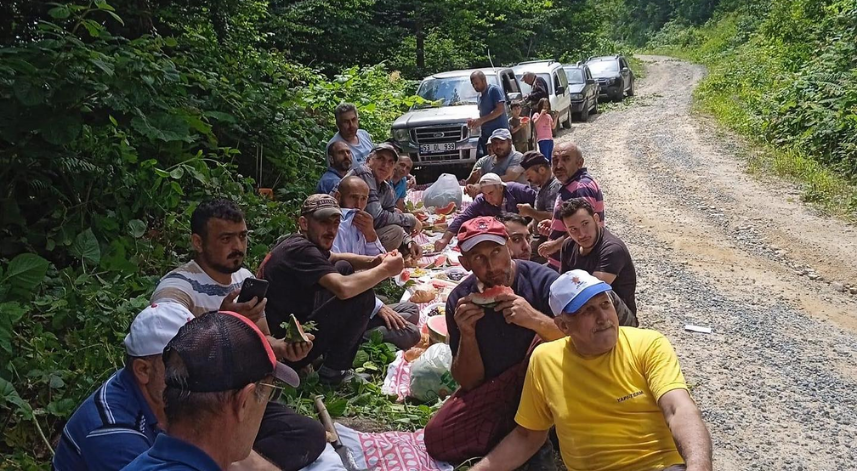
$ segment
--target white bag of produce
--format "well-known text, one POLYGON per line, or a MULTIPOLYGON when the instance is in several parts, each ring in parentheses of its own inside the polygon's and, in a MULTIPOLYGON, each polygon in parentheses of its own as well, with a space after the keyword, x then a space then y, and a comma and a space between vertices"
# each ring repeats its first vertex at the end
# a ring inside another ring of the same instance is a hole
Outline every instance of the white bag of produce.
POLYGON ((432 403, 439 399, 445 398, 457 389, 458 385, 452 377, 450 371, 453 359, 452 353, 449 345, 439 343, 431 346, 418 358, 411 364, 410 396, 420 401, 432 403))
POLYGON ((425 207, 430 207, 441 208, 447 206, 450 202, 454 202, 457 208, 461 208, 463 195, 462 189, 455 175, 444 173, 423 193, 423 202, 425 207))

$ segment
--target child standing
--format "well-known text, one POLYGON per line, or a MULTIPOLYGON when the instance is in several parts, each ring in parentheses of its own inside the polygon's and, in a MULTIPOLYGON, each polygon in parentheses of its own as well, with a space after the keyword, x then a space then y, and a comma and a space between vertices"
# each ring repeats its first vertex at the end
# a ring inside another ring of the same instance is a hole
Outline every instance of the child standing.
POLYGON ((511 131, 513 138, 513 144, 516 151, 523 153, 529 151, 529 144, 526 138, 526 131, 529 124, 528 120, 523 120, 528 122, 522 122, 521 114, 522 110, 522 105, 519 100, 511 103, 511 112, 512 116, 509 121, 511 131))
POLYGON ((540 152, 551 161, 552 153, 554 145, 553 138, 553 130, 555 126, 555 122, 551 112, 550 104, 548 98, 542 98, 539 102, 537 107, 538 109, 532 118, 535 124, 536 138, 540 152))

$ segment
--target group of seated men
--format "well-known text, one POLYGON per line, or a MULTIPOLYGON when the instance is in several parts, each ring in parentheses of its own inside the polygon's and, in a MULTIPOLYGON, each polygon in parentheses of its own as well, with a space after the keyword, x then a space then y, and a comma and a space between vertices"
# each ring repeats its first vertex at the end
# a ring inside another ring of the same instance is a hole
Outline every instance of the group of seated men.
MULTIPOLYGON (((220 198, 200 204, 190 217, 194 259, 166 274, 153 292, 150 306, 136 317, 125 340, 126 364, 87 399, 65 426, 53 464, 58 471, 92 469, 267 469, 298 470, 316 461, 326 444, 325 429, 315 420, 298 414, 273 398, 281 388, 274 379, 298 386, 298 371, 315 369, 322 383, 335 386, 357 378, 351 366, 361 342, 374 330, 403 350, 419 342, 418 307, 412 303, 383 304, 372 288, 404 270, 404 256, 420 256, 419 245, 411 239, 422 229, 417 218, 403 210, 395 184, 408 181, 410 162, 398 171, 403 158, 389 142, 371 146, 363 163, 351 168, 352 151, 360 151, 369 138, 345 110, 336 117, 343 124, 328 151, 331 167, 338 177, 328 191, 309 196, 300 207, 298 233, 281 238, 265 258, 256 275, 270 283, 266 298, 237 302, 242 283, 255 275, 243 267, 249 231, 240 207, 220 198), (306 342, 286 343, 284 324, 293 313, 300 322, 313 321, 317 328, 306 342)), ((450 293, 445 310, 453 359, 451 374, 460 385, 424 429, 427 452, 435 459, 456 463, 484 455, 474 470, 513 470, 527 462, 530 469, 552 469, 553 441, 569 469, 642 470, 711 470, 711 441, 698 409, 690 396, 670 341, 656 331, 637 329, 636 276, 627 246, 605 229, 601 190, 583 166, 583 155, 574 144, 558 144, 551 160, 536 152, 516 155, 503 147, 508 139, 501 134, 499 150, 478 164, 492 171, 474 170, 477 198, 453 223, 441 243, 456 237, 462 266, 473 273, 450 293), (475 295, 498 285, 512 288, 489 307, 474 302, 475 295), (532 186, 518 183, 522 175, 532 186)))

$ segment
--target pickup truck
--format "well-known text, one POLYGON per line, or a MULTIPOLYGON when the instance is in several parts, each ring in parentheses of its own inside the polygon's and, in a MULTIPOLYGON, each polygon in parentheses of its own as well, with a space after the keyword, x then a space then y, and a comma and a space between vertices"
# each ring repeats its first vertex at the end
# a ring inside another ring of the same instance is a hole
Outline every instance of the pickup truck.
POLYGON ((477 94, 470 82, 470 74, 476 70, 482 70, 489 84, 498 85, 505 94, 507 114, 511 115, 510 102, 521 99, 521 86, 512 68, 486 68, 482 69, 461 70, 439 73, 422 79, 416 93, 428 102, 415 105, 406 113, 395 120, 392 126, 392 135, 404 151, 410 155, 416 167, 450 167, 472 166, 477 160, 477 144, 481 134, 480 130, 467 128, 467 119, 480 117, 477 105, 477 94))

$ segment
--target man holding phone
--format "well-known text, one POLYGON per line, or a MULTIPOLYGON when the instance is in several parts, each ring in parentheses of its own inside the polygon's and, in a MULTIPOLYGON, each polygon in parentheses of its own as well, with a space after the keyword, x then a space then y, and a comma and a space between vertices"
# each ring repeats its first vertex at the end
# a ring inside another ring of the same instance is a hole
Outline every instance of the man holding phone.
MULTIPOLYGON (((170 272, 161 279, 151 298, 152 303, 175 302, 183 305, 196 317, 211 311, 229 311, 238 313, 253 321, 266 336, 278 359, 294 362, 304 359, 313 347, 313 342, 291 343, 272 337, 265 314, 266 300, 261 283, 251 288, 239 302, 243 284, 255 277, 243 265, 247 250, 248 231, 243 212, 234 202, 223 198, 202 202, 193 212, 191 218, 191 241, 196 254, 194 259, 170 272)), ((315 461, 323 450, 326 442, 324 429, 317 421, 300 415, 279 402, 270 402, 267 407, 257 441, 256 451, 278 467, 268 469, 298 470, 315 461)))

